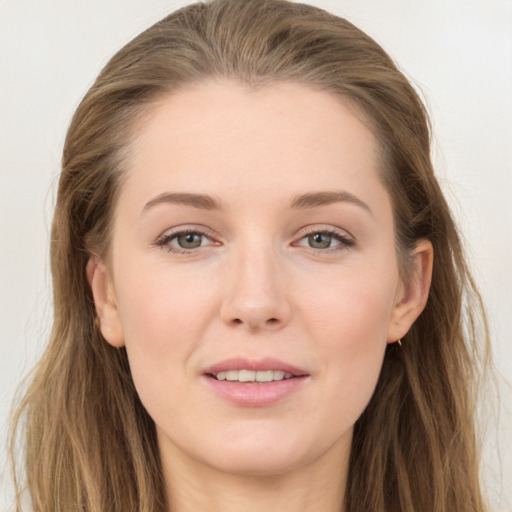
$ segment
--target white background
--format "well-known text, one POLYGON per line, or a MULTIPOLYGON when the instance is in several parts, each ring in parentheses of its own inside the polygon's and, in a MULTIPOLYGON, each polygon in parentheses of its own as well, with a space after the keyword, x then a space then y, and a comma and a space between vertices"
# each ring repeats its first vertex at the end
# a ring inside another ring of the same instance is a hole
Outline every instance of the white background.
MULTIPOLYGON (((435 139, 434 156, 440 179, 465 235, 470 260, 488 308, 500 390, 498 418, 490 417, 484 473, 494 512, 509 512, 512 506, 512 438, 512 220, 512 0, 312 0, 314 4, 346 17, 375 38, 396 60, 423 95, 433 118, 435 139)), ((48 238, 62 143, 67 126, 77 104, 107 59, 139 31, 169 12, 189 2, 162 0, 44 0, 0 0, 0 443, 0 466, 4 466, 9 407, 21 376, 32 366, 46 341, 51 319, 50 281, 48 273, 48 238)), ((4 468, 0 490, 0 510, 6 510, 9 497, 8 472, 4 468)))

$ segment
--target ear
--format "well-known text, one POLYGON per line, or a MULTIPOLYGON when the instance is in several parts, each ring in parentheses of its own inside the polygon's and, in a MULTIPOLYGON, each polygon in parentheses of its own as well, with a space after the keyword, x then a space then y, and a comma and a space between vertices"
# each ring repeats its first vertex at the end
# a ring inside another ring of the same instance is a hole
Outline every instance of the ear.
POLYGON ((417 244, 412 256, 414 269, 407 283, 402 283, 397 294, 396 300, 390 320, 387 339, 388 343, 397 341, 404 337, 414 322, 422 312, 426 305, 429 293, 432 275, 433 261, 434 254, 431 242, 427 240, 421 240, 417 244))
POLYGON ((92 291, 93 297, 102 335, 109 344, 118 348, 124 346, 124 338, 121 320, 118 309, 113 285, 111 277, 105 264, 101 259, 93 255, 90 258, 87 264, 86 271, 87 278, 92 291))

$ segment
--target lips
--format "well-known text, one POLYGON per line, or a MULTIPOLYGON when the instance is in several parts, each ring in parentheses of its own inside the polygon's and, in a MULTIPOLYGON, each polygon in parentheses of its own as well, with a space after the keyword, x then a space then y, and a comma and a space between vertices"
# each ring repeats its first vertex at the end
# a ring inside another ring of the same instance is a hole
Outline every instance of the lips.
POLYGON ((240 358, 226 360, 207 368, 204 372, 204 379, 210 389, 219 397, 235 405, 245 407, 263 407, 275 404, 301 390, 309 380, 310 375, 304 370, 279 360, 269 358, 257 361, 240 358))
POLYGON ((222 380, 244 382, 257 382, 261 383, 265 382, 280 381, 284 379, 294 378, 292 373, 276 370, 255 371, 243 369, 241 370, 236 370, 222 371, 213 376, 215 379, 222 381, 222 380))
POLYGON ((267 358, 260 360, 251 360, 243 358, 232 358, 208 367, 204 372, 207 375, 219 380, 246 382, 256 381, 261 382, 267 382, 304 376, 308 375, 307 371, 277 359, 267 358))

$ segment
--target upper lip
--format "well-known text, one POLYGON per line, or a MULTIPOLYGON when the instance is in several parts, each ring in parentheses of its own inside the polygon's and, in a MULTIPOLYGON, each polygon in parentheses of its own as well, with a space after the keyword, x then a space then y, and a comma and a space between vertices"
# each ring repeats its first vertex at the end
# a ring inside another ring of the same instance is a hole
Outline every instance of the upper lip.
POLYGON ((274 370, 290 373, 294 376, 299 376, 308 375, 308 372, 302 369, 290 364, 274 358, 265 358, 257 360, 238 357, 240 358, 231 358, 220 362, 208 367, 204 371, 205 374, 210 374, 215 375, 222 371, 239 370, 266 371, 274 370))

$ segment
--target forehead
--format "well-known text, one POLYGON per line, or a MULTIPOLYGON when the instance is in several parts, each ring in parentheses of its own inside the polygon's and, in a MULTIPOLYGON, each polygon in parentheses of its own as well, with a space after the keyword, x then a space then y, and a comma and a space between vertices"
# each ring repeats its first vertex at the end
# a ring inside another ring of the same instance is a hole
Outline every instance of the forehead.
POLYGON ((290 194, 303 192, 305 188, 337 189, 346 184, 352 188, 351 192, 361 194, 369 183, 378 181, 380 160, 377 142, 372 132, 355 109, 335 95, 299 84, 278 83, 254 89, 233 81, 213 81, 203 84, 191 86, 162 98, 135 127, 131 154, 127 168, 127 184, 139 194, 149 196, 164 192, 169 187, 186 190, 192 186, 200 192, 231 192, 236 196, 262 188, 262 194, 269 187, 280 191, 289 190, 290 194))

